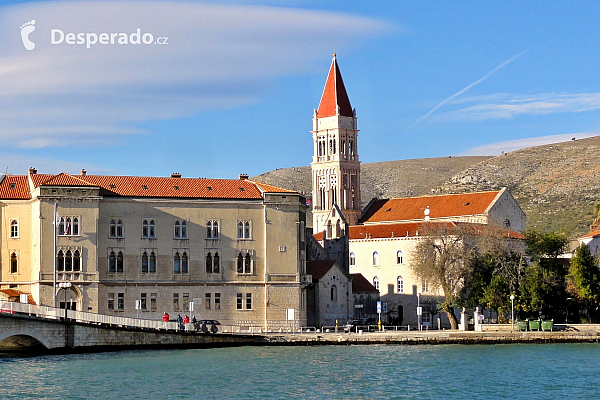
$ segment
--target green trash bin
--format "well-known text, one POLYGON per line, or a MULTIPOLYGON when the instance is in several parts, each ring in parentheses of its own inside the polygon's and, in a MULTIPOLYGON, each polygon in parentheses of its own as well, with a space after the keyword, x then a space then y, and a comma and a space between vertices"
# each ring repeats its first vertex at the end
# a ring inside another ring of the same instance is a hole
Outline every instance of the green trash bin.
POLYGON ((547 320, 542 322, 542 331, 553 331, 553 319, 551 320, 547 320))
POLYGON ((526 321, 517 321, 516 324, 517 331, 527 331, 528 326, 528 322, 526 321))
POLYGON ((529 320, 529 330, 532 331, 536 330, 539 331, 540 329, 540 320, 529 320))

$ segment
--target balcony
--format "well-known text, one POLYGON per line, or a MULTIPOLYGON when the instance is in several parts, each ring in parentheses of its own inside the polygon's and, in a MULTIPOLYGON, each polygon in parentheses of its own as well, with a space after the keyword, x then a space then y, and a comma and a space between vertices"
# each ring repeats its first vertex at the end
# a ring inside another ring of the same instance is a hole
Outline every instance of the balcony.
MULTIPOLYGON (((57 282, 91 282, 99 280, 99 276, 98 272, 71 271, 67 272, 62 271, 57 273, 56 278, 57 282)), ((40 281, 53 282, 53 273, 40 273, 40 281)))

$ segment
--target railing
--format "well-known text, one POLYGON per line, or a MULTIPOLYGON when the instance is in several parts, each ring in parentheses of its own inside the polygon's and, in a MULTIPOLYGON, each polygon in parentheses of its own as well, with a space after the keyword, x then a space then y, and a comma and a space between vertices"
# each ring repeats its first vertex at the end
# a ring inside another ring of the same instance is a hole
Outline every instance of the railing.
MULTIPOLYGON (((57 281, 86 281, 86 282, 99 280, 99 276, 98 272, 69 271, 62 271, 57 273, 57 281)), ((40 273, 40 281, 53 281, 53 273, 40 273)))

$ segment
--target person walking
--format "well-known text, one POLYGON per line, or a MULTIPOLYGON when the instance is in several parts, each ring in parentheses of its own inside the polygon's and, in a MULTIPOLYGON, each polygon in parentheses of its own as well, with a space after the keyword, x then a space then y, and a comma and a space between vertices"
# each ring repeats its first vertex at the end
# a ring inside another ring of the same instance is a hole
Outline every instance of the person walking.
POLYGON ((166 312, 165 311, 162 318, 164 322, 169 322, 169 318, 170 318, 168 313, 166 312))
POLYGON ((180 330, 182 329, 183 325, 183 320, 180 314, 178 314, 176 321, 180 330))

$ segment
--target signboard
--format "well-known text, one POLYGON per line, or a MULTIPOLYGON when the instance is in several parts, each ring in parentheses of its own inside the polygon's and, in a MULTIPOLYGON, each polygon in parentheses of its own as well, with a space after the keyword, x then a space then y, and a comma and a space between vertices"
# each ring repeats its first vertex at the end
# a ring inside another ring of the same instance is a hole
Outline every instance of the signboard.
POLYGON ((136 300, 135 303, 135 309, 137 310, 141 309, 141 300, 136 300))
POLYGON ((20 294, 20 302, 23 303, 28 304, 28 295, 26 294, 20 294))
POLYGON ((290 321, 294 321, 295 319, 295 309, 291 308, 287 309, 286 308, 287 320, 290 321))
POLYGON ((379 301, 377 303, 377 312, 379 315, 382 311, 382 303, 383 302, 379 301))
POLYGON ((422 307, 418 306, 420 307, 417 307, 417 314, 418 316, 422 316, 422 307))
POLYGON ((383 304, 383 313, 387 313, 388 311, 388 304, 389 303, 385 302, 383 304))
POLYGON ((194 303, 193 301, 189 303, 189 311, 192 312, 194 311, 194 303))
POLYGON ((364 308, 364 305, 362 304, 356 304, 355 307, 356 309, 360 309, 364 308))

